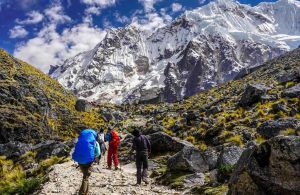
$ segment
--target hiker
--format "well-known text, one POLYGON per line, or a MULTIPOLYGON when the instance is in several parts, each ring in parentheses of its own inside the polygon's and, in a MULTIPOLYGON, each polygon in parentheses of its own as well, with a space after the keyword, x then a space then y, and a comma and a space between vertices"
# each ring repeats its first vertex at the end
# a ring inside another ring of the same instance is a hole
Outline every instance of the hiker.
POLYGON ((118 149, 120 142, 121 139, 115 130, 112 129, 114 128, 109 128, 109 129, 105 136, 105 141, 108 141, 109 143, 108 153, 107 160, 108 169, 111 169, 112 165, 112 161, 114 162, 115 170, 118 170, 119 161, 118 158, 118 149))
POLYGON ((84 195, 88 194, 89 182, 89 177, 91 174, 91 167, 96 158, 100 158, 99 157, 101 153, 100 149, 99 144, 97 141, 98 135, 94 130, 86 128, 83 129, 86 129, 82 131, 79 136, 76 144, 75 149, 72 155, 72 159, 78 163, 83 175, 82 183, 79 191, 79 195, 84 195))
POLYGON ((148 184, 148 179, 147 181, 148 173, 148 158, 151 152, 151 146, 150 142, 147 137, 141 134, 139 130, 135 129, 132 133, 134 136, 132 150, 131 148, 130 154, 132 154, 135 149, 136 153, 136 157, 137 179, 137 184, 135 185, 141 185, 141 181, 146 182, 144 183, 148 184), (143 168, 143 172, 142 170, 143 168))

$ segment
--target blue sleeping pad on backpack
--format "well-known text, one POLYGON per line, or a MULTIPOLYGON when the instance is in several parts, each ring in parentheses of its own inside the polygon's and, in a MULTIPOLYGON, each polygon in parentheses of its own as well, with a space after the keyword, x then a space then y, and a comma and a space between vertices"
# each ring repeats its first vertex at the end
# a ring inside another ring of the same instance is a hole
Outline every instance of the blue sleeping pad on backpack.
POLYGON ((80 135, 76 144, 74 153, 72 155, 72 159, 80 164, 88 164, 94 161, 95 157, 95 143, 97 135, 97 134, 94 130, 90 129, 86 129, 81 132, 80 135))

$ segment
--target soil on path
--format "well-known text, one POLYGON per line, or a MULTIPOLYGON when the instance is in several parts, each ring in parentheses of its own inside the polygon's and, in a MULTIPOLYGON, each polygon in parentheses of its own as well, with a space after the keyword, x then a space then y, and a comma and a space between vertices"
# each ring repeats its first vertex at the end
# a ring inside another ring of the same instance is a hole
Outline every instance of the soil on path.
MULTIPOLYGON (((146 195, 165 194, 170 195, 178 195, 182 193, 172 190, 165 186, 157 186, 150 178, 150 182, 148 185, 144 184, 140 186, 134 186, 136 179, 135 175, 136 171, 135 166, 133 163, 123 166, 122 169, 117 171, 113 170, 109 170, 105 168, 105 163, 101 162, 100 165, 93 165, 92 169, 92 173, 89 180, 89 190, 90 194, 95 195, 137 195, 141 194, 146 195)), ((49 181, 44 184, 42 188, 37 194, 48 195, 64 195, 77 194, 81 184, 82 178, 82 174, 79 168, 76 168, 76 164, 72 161, 61 164, 54 165, 52 170, 49 174, 49 181)))

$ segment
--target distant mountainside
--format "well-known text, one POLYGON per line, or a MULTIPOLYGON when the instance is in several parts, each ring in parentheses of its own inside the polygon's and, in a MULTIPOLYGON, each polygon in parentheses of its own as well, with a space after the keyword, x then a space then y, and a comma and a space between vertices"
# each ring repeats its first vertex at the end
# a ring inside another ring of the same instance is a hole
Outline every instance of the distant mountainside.
POLYGON ((261 3, 254 8, 231 0, 217 0, 199 8, 186 12, 177 18, 170 24, 153 32, 150 36, 131 25, 124 28, 113 29, 109 31, 104 39, 93 50, 81 53, 72 58, 66 60, 63 65, 52 68, 49 74, 56 79, 65 87, 73 91, 78 97, 93 101, 118 103, 129 102, 137 102, 144 103, 165 101, 170 102, 176 101, 234 78, 244 68, 257 66, 266 61, 297 47, 300 43, 300 2, 293 0, 280 0, 274 3, 261 3))

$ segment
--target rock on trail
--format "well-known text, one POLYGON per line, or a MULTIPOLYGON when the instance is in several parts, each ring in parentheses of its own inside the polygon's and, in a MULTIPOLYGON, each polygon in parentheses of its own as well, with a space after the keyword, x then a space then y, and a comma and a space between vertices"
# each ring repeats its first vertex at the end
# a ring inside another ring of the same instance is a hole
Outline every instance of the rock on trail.
MULTIPOLYGON (((142 186, 133 186, 136 182, 135 172, 135 167, 134 163, 129 164, 122 166, 122 171, 109 170, 105 168, 105 163, 101 162, 100 165, 93 165, 92 169, 92 173, 89 180, 89 190, 90 194, 95 195, 105 194, 118 195, 127 195, 141 194, 145 195, 147 194, 152 195, 159 194, 178 195, 182 193, 172 190, 165 186, 160 186, 156 185, 153 181, 149 180, 151 184, 142 184, 142 186)), ((45 183, 40 191, 35 194, 50 195, 64 195, 77 194, 81 184, 82 178, 82 174, 79 168, 75 168, 77 164, 72 161, 61 164, 53 165, 53 170, 49 174, 49 181, 45 183)))

